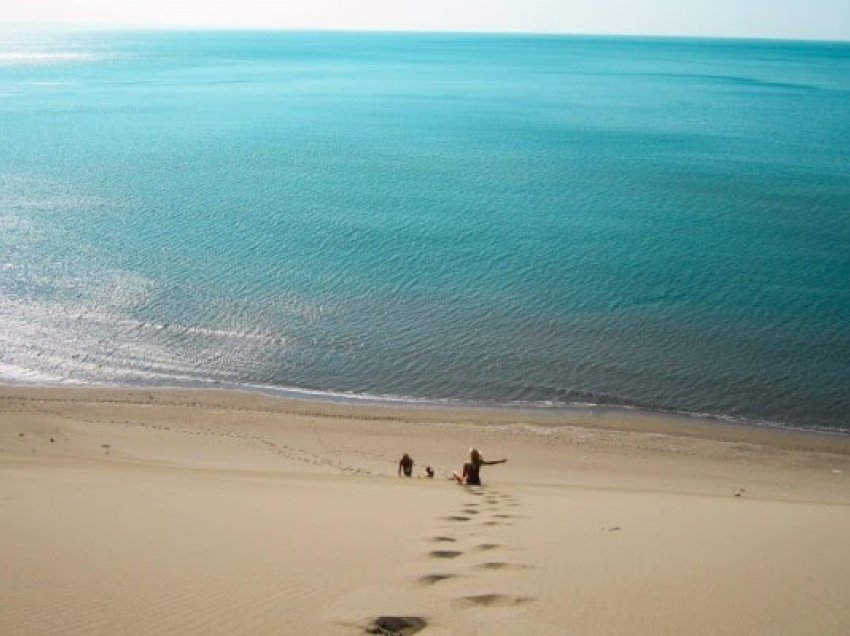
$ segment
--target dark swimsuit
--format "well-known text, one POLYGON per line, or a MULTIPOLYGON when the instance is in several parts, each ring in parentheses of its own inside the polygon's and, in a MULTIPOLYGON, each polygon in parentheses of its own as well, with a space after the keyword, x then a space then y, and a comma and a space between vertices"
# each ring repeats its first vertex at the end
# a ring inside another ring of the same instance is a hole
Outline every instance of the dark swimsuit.
POLYGON ((481 485, 479 471, 480 466, 472 463, 466 463, 464 466, 464 483, 468 485, 481 485))

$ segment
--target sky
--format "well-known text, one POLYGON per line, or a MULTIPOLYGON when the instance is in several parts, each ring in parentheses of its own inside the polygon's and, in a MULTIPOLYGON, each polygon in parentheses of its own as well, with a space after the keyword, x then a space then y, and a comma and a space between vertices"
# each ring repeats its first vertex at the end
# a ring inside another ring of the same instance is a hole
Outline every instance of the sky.
POLYGON ((193 28, 359 30, 471 31, 603 34, 626 34, 850 40, 850 0, 201 0, 0 0, 0 27, 43 26, 70 28, 193 28))

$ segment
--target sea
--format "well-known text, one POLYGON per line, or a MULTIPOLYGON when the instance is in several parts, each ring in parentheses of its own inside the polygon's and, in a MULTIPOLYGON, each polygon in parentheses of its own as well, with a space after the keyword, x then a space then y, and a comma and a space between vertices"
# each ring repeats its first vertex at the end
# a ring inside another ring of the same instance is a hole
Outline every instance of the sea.
POLYGON ((31 384, 231 387, 332 399, 556 409, 579 406, 694 415, 724 421, 845 433, 850 429, 850 43, 478 34, 273 32, 6 32, 0 33, 0 381, 31 384))

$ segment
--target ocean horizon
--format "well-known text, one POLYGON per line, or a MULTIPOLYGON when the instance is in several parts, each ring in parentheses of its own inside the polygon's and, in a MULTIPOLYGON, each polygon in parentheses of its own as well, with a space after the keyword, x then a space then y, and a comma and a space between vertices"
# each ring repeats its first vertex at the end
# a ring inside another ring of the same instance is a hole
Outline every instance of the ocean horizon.
POLYGON ((554 408, 587 405, 714 417, 721 420, 847 433, 850 422, 850 42, 462 33, 148 31, 5 34, 0 46, 0 381, 44 384, 232 387, 320 397, 421 403, 554 408))

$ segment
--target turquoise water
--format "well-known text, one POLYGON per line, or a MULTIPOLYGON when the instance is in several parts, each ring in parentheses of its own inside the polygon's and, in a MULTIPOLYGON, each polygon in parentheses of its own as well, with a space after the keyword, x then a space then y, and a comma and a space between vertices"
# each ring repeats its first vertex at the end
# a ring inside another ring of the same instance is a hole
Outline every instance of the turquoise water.
POLYGON ((220 383, 491 404, 612 404, 808 427, 847 428, 850 410, 850 45, 825 43, 409 34, 253 33, 104 33, 61 35, 7 34, 0 39, 0 375, 2 381, 144 384, 220 383))

